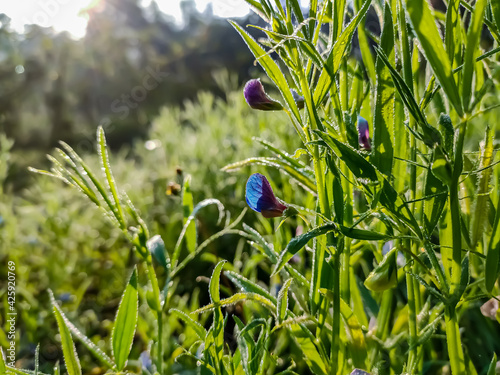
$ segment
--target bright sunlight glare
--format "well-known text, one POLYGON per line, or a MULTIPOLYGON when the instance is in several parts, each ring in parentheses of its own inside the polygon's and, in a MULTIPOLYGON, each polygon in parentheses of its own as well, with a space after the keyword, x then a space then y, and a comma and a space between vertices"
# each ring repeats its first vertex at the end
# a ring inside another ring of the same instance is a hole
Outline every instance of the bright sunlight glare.
MULTIPOLYGON (((99 0, 24 0, 20 1, 8 1, 2 4, 0 8, 0 13, 4 13, 12 19, 11 24, 14 29, 19 32, 23 32, 25 24, 35 24, 45 27, 52 27, 57 31, 66 31, 76 38, 80 38, 84 36, 86 31, 87 21, 85 14, 80 11, 96 6, 99 0)), ((213 13, 220 17, 238 17, 243 16, 249 12, 249 7, 244 0, 195 0, 197 11, 204 11, 210 2, 212 5, 213 13)), ((182 0, 157 0, 157 4, 162 11, 174 17, 177 22, 181 22, 182 18, 181 7, 182 0)), ((142 0, 142 5, 149 5, 152 0, 142 0)))

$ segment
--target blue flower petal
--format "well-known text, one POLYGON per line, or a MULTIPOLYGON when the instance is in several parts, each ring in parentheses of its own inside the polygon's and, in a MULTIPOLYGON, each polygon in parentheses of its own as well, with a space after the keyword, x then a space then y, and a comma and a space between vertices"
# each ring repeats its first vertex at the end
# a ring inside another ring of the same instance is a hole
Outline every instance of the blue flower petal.
POLYGON ((256 174, 251 175, 246 184, 246 202, 252 210, 263 213, 265 217, 272 217, 281 216, 284 211, 287 207, 279 202, 276 198, 266 177, 261 174, 256 173, 256 174))

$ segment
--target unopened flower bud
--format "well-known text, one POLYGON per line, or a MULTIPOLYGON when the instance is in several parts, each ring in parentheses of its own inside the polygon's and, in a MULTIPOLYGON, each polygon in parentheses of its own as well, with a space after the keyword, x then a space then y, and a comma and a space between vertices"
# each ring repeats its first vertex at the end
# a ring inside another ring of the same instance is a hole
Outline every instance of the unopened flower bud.
POLYGON ((245 84, 244 91, 244 96, 246 101, 251 108, 255 109, 268 111, 277 110, 282 110, 283 106, 277 101, 269 97, 266 93, 262 84, 259 79, 252 79, 245 84))
POLYGON ((278 201, 273 192, 269 182, 266 177, 261 174, 257 173, 252 175, 251 175, 246 184, 246 202, 253 211, 260 212, 266 218, 278 217, 282 216, 288 207, 278 201))

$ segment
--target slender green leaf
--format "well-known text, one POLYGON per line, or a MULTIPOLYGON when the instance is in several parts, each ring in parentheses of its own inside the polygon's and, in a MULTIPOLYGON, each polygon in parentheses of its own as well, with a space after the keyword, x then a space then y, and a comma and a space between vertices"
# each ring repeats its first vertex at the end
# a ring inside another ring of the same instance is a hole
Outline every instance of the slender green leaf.
POLYGON ((220 301, 219 286, 220 281, 220 277, 222 270, 223 267, 226 262, 226 260, 221 260, 216 266, 211 277, 209 286, 209 290, 211 301, 216 304, 220 301))
POLYGON ((58 309, 60 315, 63 319, 65 325, 78 340, 99 360, 105 365, 114 370, 116 367, 115 363, 95 344, 85 335, 76 328, 67 318, 60 308, 55 299, 52 292, 49 290, 50 297, 53 308, 58 309))
POLYGON ((206 338, 207 332, 205 328, 199 323, 189 316, 189 315, 182 311, 177 309, 170 309, 169 311, 171 314, 176 316, 183 321, 194 330, 198 337, 199 338, 203 340, 206 338))
POLYGON ((107 149, 105 136, 103 128, 99 125, 97 132, 97 137, 99 145, 99 148, 98 148, 101 160, 101 164, 102 168, 105 173, 107 184, 108 182, 108 187, 112 195, 114 202, 113 208, 116 213, 116 217, 122 228, 123 229, 127 228, 123 212, 118 195, 116 184, 111 170, 107 149))
POLYGON ((347 227, 340 225, 338 230, 347 237, 360 240, 371 241, 376 241, 387 240, 391 238, 392 236, 383 233, 367 230, 352 228, 347 227))
POLYGON ((290 328, 292 337, 297 343, 302 351, 305 360, 309 368, 313 374, 318 375, 324 375, 328 374, 326 367, 325 361, 319 353, 314 343, 314 340, 310 338, 310 333, 308 333, 306 328, 298 324, 293 324, 288 328, 290 328))
POLYGON ((267 290, 250 280, 242 276, 235 272, 231 271, 226 271, 225 274, 234 284, 240 288, 242 292, 245 292, 258 294, 270 300, 275 304, 277 303, 276 298, 270 294, 267 290))
POLYGON ((308 167, 301 168, 291 164, 288 160, 284 160, 280 158, 260 157, 253 157, 242 161, 230 164, 222 168, 223 171, 230 172, 238 170, 249 165, 262 165, 275 168, 285 173, 296 180, 299 184, 309 191, 315 193, 316 191, 316 187, 313 173, 308 167))
POLYGON ((371 0, 365 0, 362 7, 357 14, 345 28, 342 33, 336 41, 329 55, 316 85, 313 98, 316 106, 322 101, 330 89, 334 78, 333 76, 339 69, 341 62, 351 43, 352 37, 357 27, 366 14, 371 3, 371 0))
MULTIPOLYGON (((376 62, 376 93, 375 98, 373 144, 374 142, 372 161, 379 171, 387 176, 391 176, 393 163, 393 152, 395 95, 394 86, 389 69, 379 56, 376 62)), ((384 9, 384 22, 381 37, 380 48, 385 54, 391 64, 394 64, 395 58, 394 45, 395 45, 391 10, 389 5, 386 1, 384 9)))
POLYGON ((422 48, 423 52, 431 66, 446 95, 460 117, 463 117, 463 109, 461 100, 457 86, 452 73, 452 66, 446 52, 433 14, 427 0, 406 0, 406 7, 415 32, 422 48))
POLYGON ((58 324, 61 341, 63 352, 64 360, 66 365, 66 369, 69 375, 77 375, 81 374, 81 367, 72 338, 61 311, 55 300, 53 296, 52 291, 49 290, 50 295, 53 302, 53 310, 58 324))
POLYGON ((278 323, 281 324, 285 318, 288 307, 288 290, 290 287, 293 280, 293 278, 290 278, 285 282, 280 290, 278 295, 277 306, 277 311, 278 323))
MULTIPOLYGON (((223 307, 226 306, 233 305, 241 301, 249 300, 258 302, 268 309, 271 313, 275 314, 276 310, 276 305, 268 299, 258 294, 254 293, 237 293, 232 296, 228 298, 218 301, 217 306, 223 307)), ((216 309, 216 304, 212 303, 195 310, 192 314, 205 312, 210 311, 216 309)))
POLYGON ((449 59, 452 64, 452 66, 456 66, 460 62, 458 54, 460 53, 461 41, 461 22, 459 10, 460 0, 449 0, 446 15, 445 40, 446 49, 448 54, 449 59))
POLYGON ((132 345, 137 324, 138 314, 138 300, 137 277, 137 269, 134 268, 123 295, 116 315, 112 335, 112 343, 113 353, 118 370, 122 371, 127 362, 132 345))
POLYGON ((424 217, 426 233, 430 236, 433 232, 440 218, 447 201, 448 193, 447 195, 448 189, 429 169, 425 172, 424 195, 425 196, 430 198, 424 200, 423 207, 424 205, 424 217))
MULTIPOLYGON (((372 87, 375 87, 376 77, 375 65, 373 56, 370 47, 366 29, 366 19, 361 20, 359 27, 357 29, 358 34, 359 46, 363 61, 363 64, 365 68, 372 87)), ((363 0, 355 0, 354 3, 356 10, 363 8, 363 0)), ((338 13, 338 18, 343 18, 345 13, 338 13)), ((336 8, 338 3, 342 4, 343 2, 339 2, 335 2, 336 8)), ((336 22, 340 22, 340 20, 336 22)))
POLYGON ((378 182, 377 172, 373 165, 369 163, 366 159, 350 146, 344 144, 327 133, 316 131, 315 132, 330 148, 349 168, 356 178, 371 182, 378 182))
POLYGON ((464 58, 464 65, 462 77, 462 91, 463 107, 465 112, 468 113, 470 108, 472 91, 472 83, 475 65, 475 60, 481 51, 478 48, 480 35, 482 30, 484 14, 487 4, 487 0, 477 0, 474 6, 474 11, 472 14, 472 18, 467 31, 467 41, 464 58))
POLYGON ((497 357, 496 353, 493 353, 493 357, 491 361, 486 375, 494 375, 498 372, 496 372, 497 362, 497 357))
POLYGON ((350 334, 349 345, 350 352, 354 366, 367 369, 367 351, 366 344, 362 329, 358 319, 349 306, 342 298, 340 301, 340 308, 342 316, 345 321, 347 329, 348 329, 350 334))
POLYGON ((480 172, 478 175, 477 185, 475 193, 475 197, 471 212, 472 215, 470 225, 471 250, 475 250, 477 244, 481 239, 488 219, 490 182, 493 169, 491 167, 493 160, 494 153, 493 138, 489 126, 486 129, 485 137, 481 146, 481 153, 479 166, 480 172))

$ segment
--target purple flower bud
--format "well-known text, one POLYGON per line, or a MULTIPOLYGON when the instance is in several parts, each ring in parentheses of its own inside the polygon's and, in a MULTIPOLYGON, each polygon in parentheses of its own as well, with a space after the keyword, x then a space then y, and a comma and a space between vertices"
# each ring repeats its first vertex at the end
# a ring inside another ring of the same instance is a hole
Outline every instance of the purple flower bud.
POLYGON ((244 96, 246 101, 251 108, 255 109, 268 111, 275 110, 282 110, 283 106, 279 102, 274 100, 267 95, 262 84, 259 79, 252 79, 245 84, 244 91, 244 96))
POLYGON ((246 201, 251 209, 262 214, 265 218, 269 218, 282 216, 287 207, 278 201, 273 192, 269 182, 262 174, 257 173, 250 176, 246 185, 246 201))
POLYGON ((363 148, 367 150, 371 150, 371 140, 369 134, 369 126, 367 120, 360 116, 358 116, 358 121, 357 125, 359 137, 359 143, 363 148))

